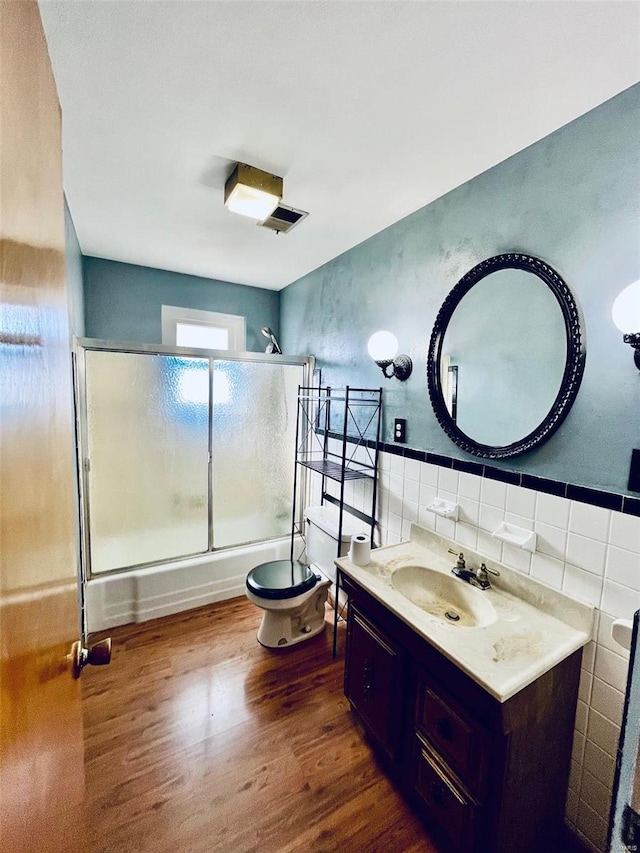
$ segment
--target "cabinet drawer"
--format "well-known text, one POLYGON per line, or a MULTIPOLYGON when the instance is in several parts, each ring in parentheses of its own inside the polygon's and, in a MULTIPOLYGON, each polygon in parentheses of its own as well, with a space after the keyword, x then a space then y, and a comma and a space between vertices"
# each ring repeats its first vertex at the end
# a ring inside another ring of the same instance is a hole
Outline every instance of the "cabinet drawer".
POLYGON ((415 778, 416 789, 427 807, 429 816, 439 829, 450 841, 450 850, 467 851, 474 849, 475 840, 479 817, 479 806, 447 773, 445 769, 425 745, 417 738, 416 760, 417 764, 415 778))
POLYGON ((470 789, 481 798, 485 790, 488 763, 489 743, 486 731, 472 720, 450 697, 446 698, 432 686, 423 684, 420 705, 418 709, 418 727, 470 789))

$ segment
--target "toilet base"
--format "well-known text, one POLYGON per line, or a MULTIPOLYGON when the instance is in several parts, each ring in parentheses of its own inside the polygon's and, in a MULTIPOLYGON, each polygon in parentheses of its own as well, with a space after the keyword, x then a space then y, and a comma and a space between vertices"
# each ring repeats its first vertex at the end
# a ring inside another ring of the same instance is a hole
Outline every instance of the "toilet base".
POLYGON ((292 609, 265 609, 257 635, 257 639, 260 644, 268 648, 280 648, 290 646, 312 638, 322 632, 325 627, 325 606, 330 581, 320 581, 314 588, 313 592, 303 604, 292 609))

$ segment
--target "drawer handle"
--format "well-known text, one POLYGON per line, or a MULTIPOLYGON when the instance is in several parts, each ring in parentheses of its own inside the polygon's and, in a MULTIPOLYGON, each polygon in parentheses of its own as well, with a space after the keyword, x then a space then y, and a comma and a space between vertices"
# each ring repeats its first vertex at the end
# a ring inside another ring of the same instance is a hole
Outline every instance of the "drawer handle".
POLYGON ((452 741, 454 736, 454 732, 453 727, 450 721, 444 718, 439 718, 436 723, 436 731, 441 738, 446 741, 452 741))
POLYGON ((432 801, 441 808, 445 803, 447 791, 443 783, 436 780, 432 782, 430 788, 432 801))

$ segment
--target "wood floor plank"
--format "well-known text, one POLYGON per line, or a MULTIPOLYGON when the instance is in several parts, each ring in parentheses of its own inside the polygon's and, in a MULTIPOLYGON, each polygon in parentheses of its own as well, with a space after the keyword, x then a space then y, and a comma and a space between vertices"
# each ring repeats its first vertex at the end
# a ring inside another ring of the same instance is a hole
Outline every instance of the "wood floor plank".
MULTIPOLYGON (((262 648, 254 638, 262 614, 243 597, 139 625, 123 626, 112 631, 113 654, 110 668, 84 670, 83 685, 88 818, 91 853, 332 853, 341 849, 356 853, 439 853, 419 820, 383 773, 351 712, 343 693, 343 659, 331 657, 331 631, 295 647, 275 651, 262 648)), ((339 652, 344 644, 344 626, 339 631, 339 652)))

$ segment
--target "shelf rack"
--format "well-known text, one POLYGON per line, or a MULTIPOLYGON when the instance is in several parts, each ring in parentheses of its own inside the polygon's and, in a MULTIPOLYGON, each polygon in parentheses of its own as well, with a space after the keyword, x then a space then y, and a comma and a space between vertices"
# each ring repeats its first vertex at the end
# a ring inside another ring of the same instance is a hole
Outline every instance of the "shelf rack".
MULTIPOLYGON (((339 558, 342 540, 344 511, 370 526, 370 546, 374 546, 381 419, 382 388, 374 389, 347 387, 338 391, 328 387, 299 386, 296 428, 296 449, 293 506, 299 508, 298 521, 294 512, 292 521, 290 558, 293 562, 295 536, 299 535, 305 542, 304 521, 299 492, 300 483, 299 468, 307 469, 321 476, 321 504, 330 503, 338 508, 338 536, 335 555, 339 558), (370 511, 363 511, 345 501, 345 482, 367 480, 372 483, 370 511), (328 491, 328 480, 339 483, 338 497, 328 491)), ((336 583, 334 607, 333 648, 334 658, 336 653, 337 627, 339 616, 339 589, 336 583)))

